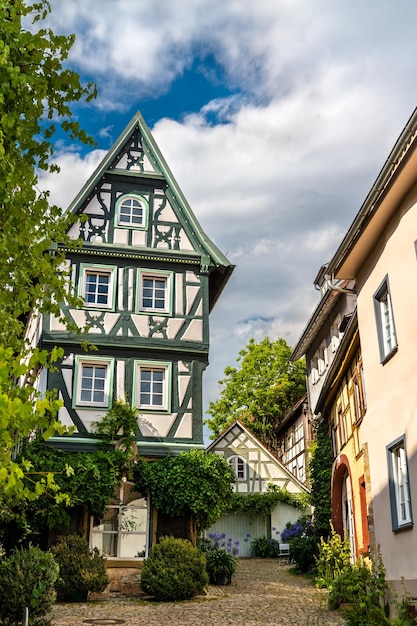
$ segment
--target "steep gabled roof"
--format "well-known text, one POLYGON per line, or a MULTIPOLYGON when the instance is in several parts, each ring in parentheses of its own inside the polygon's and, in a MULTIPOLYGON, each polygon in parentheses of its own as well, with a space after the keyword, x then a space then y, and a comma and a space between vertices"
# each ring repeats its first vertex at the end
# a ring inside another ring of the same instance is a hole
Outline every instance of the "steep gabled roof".
POLYGON ((270 461, 280 468, 284 475, 301 489, 306 492, 310 490, 284 465, 275 457, 273 453, 260 442, 255 435, 248 430, 240 420, 235 420, 232 424, 223 431, 207 448, 207 452, 213 452, 219 445, 222 439, 227 439, 228 434, 237 426, 238 426, 248 439, 268 457, 270 461))
POLYGON ((233 271, 234 267, 203 230, 166 162, 141 114, 137 112, 66 210, 74 215, 81 212, 105 177, 130 177, 138 180, 159 182, 165 189, 170 202, 174 207, 184 226, 191 235, 196 247, 196 252, 201 258, 201 264, 210 274, 210 308, 212 308, 233 271), (136 156, 131 154, 136 151, 136 156))

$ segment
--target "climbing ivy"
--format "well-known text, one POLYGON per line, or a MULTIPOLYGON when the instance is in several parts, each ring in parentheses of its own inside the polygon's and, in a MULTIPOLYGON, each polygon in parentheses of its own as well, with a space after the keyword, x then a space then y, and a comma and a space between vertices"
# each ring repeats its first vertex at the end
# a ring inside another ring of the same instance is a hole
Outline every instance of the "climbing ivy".
POLYGON ((312 448, 312 456, 310 462, 311 492, 311 502, 314 509, 314 523, 319 535, 326 537, 330 532, 331 508, 331 487, 332 465, 332 453, 327 423, 323 419, 318 426, 316 434, 316 440, 312 448))
POLYGON ((167 515, 176 516, 192 514, 195 518, 198 530, 210 527, 220 516, 230 503, 232 496, 232 486, 235 481, 235 477, 233 471, 224 459, 218 455, 201 450, 192 450, 181 453, 177 456, 170 456, 152 461, 139 460, 134 470, 134 479, 137 490, 141 492, 149 493, 152 503, 156 508, 167 515))
POLYGON ((247 494, 233 493, 227 512, 233 513, 245 513, 252 517, 259 515, 266 517, 269 516, 278 503, 282 502, 294 507, 302 509, 307 505, 308 496, 292 494, 288 490, 280 488, 279 486, 270 486, 269 491, 262 493, 253 493, 247 494))
POLYGON ((124 453, 112 450, 100 449, 87 453, 76 453, 54 449, 46 444, 42 439, 38 439, 24 449, 22 453, 31 465, 31 469, 25 476, 24 481, 44 484, 44 490, 36 501, 25 501, 19 502, 8 510, 8 514, 0 516, 0 540, 9 550, 17 545, 26 546, 29 542, 38 543, 48 535, 48 531, 54 529, 63 529, 69 526, 74 508, 78 506, 85 507, 90 515, 101 517, 114 494, 115 487, 119 484, 126 459, 124 453), (57 501, 55 494, 56 489, 64 496, 57 501))

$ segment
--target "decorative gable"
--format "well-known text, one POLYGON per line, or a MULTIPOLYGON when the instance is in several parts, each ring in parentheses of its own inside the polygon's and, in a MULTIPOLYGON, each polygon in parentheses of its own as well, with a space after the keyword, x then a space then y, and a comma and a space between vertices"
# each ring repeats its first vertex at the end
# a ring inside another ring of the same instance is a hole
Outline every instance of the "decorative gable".
POLYGON ((306 487, 281 464, 263 445, 260 441, 237 420, 212 443, 208 446, 207 450, 219 454, 229 462, 235 471, 236 477, 236 491, 243 493, 259 493, 266 492, 270 484, 276 485, 295 494, 308 491, 306 487), (242 467, 242 461, 246 470, 240 472, 240 476, 237 468, 242 467), (235 459, 241 459, 240 463, 235 459))
POLYGON ((196 218, 167 165, 141 115, 137 113, 69 207, 69 211, 81 218, 70 228, 70 235, 83 241, 89 247, 103 250, 109 246, 150 254, 164 253, 164 258, 174 255, 178 259, 184 257, 198 263, 202 272, 209 274, 214 270, 221 270, 223 287, 234 268, 202 230, 196 218))

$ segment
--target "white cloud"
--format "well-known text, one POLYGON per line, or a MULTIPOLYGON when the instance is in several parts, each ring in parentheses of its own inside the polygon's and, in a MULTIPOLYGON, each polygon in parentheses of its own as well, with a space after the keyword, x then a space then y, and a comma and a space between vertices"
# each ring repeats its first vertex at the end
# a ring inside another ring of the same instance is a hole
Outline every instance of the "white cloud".
MULTIPOLYGON (((370 188, 416 102, 415 72, 417 45, 415 30, 417 3, 413 0, 371 2, 320 0, 226 0, 161 0, 157 3, 128 0, 101 0, 95 3, 82 0, 53 1, 51 22, 56 30, 77 31, 77 42, 70 60, 96 80, 101 94, 94 106, 104 113, 138 108, 136 103, 146 96, 154 98, 169 90, 171 82, 189 67, 196 55, 212 54, 224 69, 224 80, 239 93, 233 97, 212 99, 180 120, 160 119, 152 129, 156 140, 205 231, 238 267, 212 314, 211 363, 206 375, 206 402, 218 392, 216 383, 227 364, 234 364, 238 352, 251 336, 283 336, 293 346, 319 297, 311 285, 319 267, 331 257, 370 188)), ((43 180, 61 205, 68 205, 104 153, 96 150, 86 157, 75 154, 60 154, 61 175, 43 180)), ((111 115, 103 116, 102 136, 120 133, 111 115)), ((184 92, 184 111, 190 111, 184 92)))

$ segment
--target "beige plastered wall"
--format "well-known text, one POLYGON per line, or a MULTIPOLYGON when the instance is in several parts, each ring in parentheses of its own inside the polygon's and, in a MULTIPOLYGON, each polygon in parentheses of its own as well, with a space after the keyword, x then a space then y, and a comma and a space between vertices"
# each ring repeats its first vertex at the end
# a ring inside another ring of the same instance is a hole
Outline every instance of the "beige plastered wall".
POLYGON ((367 399, 367 412, 361 427, 361 439, 368 444, 375 536, 376 542, 380 547, 388 578, 399 586, 401 577, 405 578, 407 589, 412 595, 417 596, 417 529, 413 528, 396 532, 392 531, 386 446, 405 434, 409 468, 411 495, 415 525, 417 521, 417 289, 417 260, 415 244, 417 237, 417 195, 415 187, 399 208, 371 253, 357 278, 358 296, 358 317, 367 399), (398 347, 397 352, 385 364, 381 365, 374 308, 374 295, 387 275, 388 276, 398 347))

